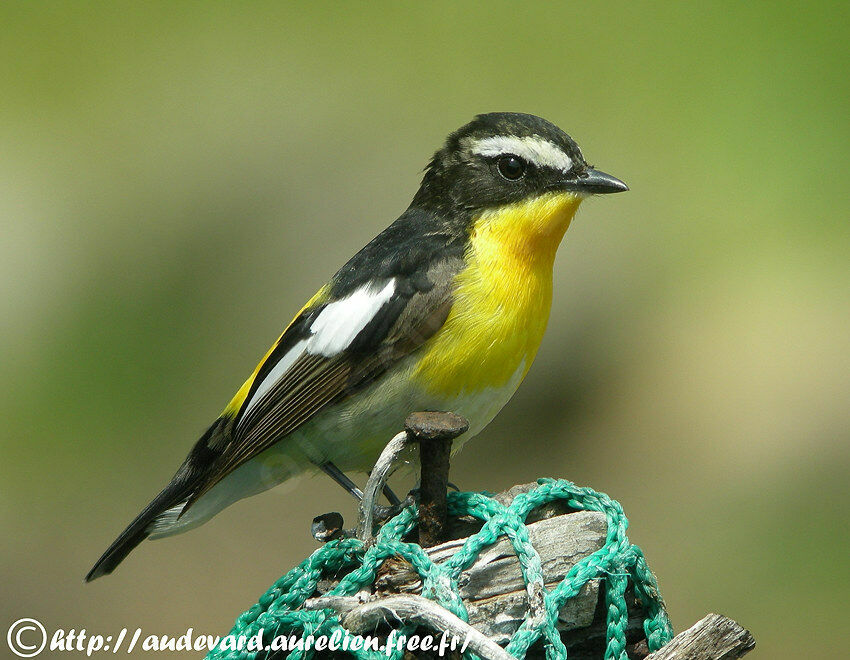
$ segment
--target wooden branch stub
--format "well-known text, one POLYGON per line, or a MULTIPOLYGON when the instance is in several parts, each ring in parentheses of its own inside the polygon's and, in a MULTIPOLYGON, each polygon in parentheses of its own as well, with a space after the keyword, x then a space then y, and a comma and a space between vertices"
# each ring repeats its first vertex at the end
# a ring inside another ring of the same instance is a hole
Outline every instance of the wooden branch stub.
POLYGON ((358 523, 355 534, 357 538, 365 542, 373 539, 375 510, 379 494, 385 485, 387 480, 395 468, 401 454, 407 444, 409 435, 408 431, 402 431, 392 438, 382 451, 367 481, 364 491, 364 495, 359 508, 358 523))
POLYGON ((419 412, 409 415, 405 422, 405 428, 411 439, 419 443, 421 472, 420 482, 419 527, 419 545, 427 548, 438 544, 445 539, 447 512, 446 496, 448 485, 448 476, 452 441, 467 430, 469 426, 465 419, 453 413, 435 412, 419 412))
POLYGON ((733 620, 721 615, 712 613, 703 618, 693 626, 673 638, 668 644, 645 658, 645 660, 734 660, 743 656, 755 647, 755 641, 751 633, 733 620))
POLYGON ((314 517, 311 526, 311 532, 315 540, 324 543, 341 537, 344 533, 343 527, 344 523, 342 515, 337 512, 331 512, 314 517))

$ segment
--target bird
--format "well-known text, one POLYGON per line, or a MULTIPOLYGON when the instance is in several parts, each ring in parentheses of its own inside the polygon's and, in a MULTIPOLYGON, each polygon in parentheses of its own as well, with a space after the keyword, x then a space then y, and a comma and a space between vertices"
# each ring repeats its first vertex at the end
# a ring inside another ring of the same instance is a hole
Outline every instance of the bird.
POLYGON ((554 255, 583 198, 628 190, 626 183, 589 165, 575 141, 555 124, 529 113, 498 112, 481 114, 450 134, 432 157, 409 207, 332 276, 292 319, 239 390, 192 448, 172 479, 115 540, 86 575, 86 582, 112 572, 141 541, 175 535, 200 525, 231 504, 308 471, 323 471, 353 494, 360 492, 345 472, 369 470, 388 439, 400 429, 409 413, 424 410, 453 412, 467 419, 470 428, 454 443, 454 450, 483 429, 509 400, 529 370, 545 332, 552 303, 554 255))

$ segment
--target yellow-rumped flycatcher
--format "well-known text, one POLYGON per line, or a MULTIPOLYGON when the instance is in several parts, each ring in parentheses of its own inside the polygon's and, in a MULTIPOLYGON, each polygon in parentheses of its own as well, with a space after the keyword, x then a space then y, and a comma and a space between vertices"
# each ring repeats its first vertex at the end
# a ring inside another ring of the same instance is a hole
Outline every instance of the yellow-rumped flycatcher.
POLYGON ((583 197, 628 190, 623 182, 588 165, 574 140, 553 124, 533 115, 513 113, 483 114, 450 135, 428 164, 420 187, 407 210, 344 265, 300 310, 214 423, 197 442, 167 487, 141 512, 95 564, 86 580, 110 573, 142 539, 169 536, 201 524, 232 503, 316 467, 352 488, 343 470, 369 470, 386 441, 401 428, 408 413, 421 410, 453 411, 469 420, 469 429, 454 446, 478 433, 510 399, 530 367, 545 330, 551 306, 554 254, 583 197))

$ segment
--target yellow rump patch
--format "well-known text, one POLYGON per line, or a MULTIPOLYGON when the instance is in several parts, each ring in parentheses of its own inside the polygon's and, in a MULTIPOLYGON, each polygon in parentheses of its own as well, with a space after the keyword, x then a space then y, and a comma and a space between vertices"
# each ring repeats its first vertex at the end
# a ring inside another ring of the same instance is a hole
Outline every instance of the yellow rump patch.
POLYGON ((453 307, 443 327, 430 341, 414 372, 414 380, 431 393, 447 397, 504 386, 523 364, 526 373, 532 362, 545 332, 551 307, 553 265, 556 251, 581 201, 581 197, 568 193, 552 193, 530 200, 485 212, 475 220, 466 254, 467 267, 456 276, 453 307))
POLYGON ((325 285, 304 305, 290 322, 256 367, 253 372, 240 388, 224 409, 221 415, 223 417, 235 417, 238 413, 243 405, 260 370, 279 344, 281 340, 289 329, 294 321, 306 310, 317 304, 324 302, 328 292, 328 286, 325 285))

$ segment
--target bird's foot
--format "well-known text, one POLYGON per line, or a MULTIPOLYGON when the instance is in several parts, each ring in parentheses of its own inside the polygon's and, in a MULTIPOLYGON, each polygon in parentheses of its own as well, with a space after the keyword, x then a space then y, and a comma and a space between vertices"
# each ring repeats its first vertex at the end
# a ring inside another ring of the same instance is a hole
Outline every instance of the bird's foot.
POLYGON ((416 500, 413 490, 403 500, 399 500, 396 496, 396 503, 388 506, 375 504, 373 508, 375 523, 379 526, 383 524, 400 513, 406 508, 415 504, 416 500))

